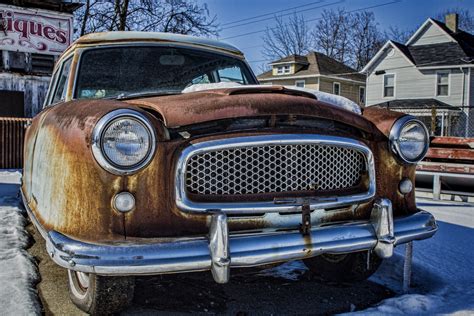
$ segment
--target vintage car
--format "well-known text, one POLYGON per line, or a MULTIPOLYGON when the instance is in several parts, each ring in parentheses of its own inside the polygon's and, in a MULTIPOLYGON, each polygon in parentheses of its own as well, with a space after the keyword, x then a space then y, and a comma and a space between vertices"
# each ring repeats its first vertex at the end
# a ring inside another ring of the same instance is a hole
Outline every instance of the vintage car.
POLYGON ((77 40, 58 60, 42 112, 34 118, 25 138, 22 196, 30 218, 45 240, 48 253, 54 262, 68 270, 70 297, 79 308, 92 314, 114 312, 127 305, 133 297, 134 276, 211 270, 216 283, 229 282, 231 268, 261 266, 293 260, 303 260, 311 271, 327 281, 354 281, 365 279, 375 271, 383 259, 392 256, 394 246, 433 236, 438 226, 431 214, 417 208, 413 186, 416 164, 426 153, 430 139, 425 126, 414 117, 376 107, 351 110, 318 100, 314 93, 277 86, 260 86, 241 52, 233 46, 213 40, 172 34, 129 32, 111 32, 86 35, 77 40))

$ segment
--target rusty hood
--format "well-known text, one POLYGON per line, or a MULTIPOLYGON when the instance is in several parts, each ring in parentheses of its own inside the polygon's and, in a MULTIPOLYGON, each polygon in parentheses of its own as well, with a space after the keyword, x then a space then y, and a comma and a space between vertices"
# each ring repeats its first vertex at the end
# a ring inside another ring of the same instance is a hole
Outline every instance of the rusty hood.
POLYGON ((168 128, 173 128, 210 121, 232 118, 245 117, 253 117, 279 115, 297 115, 322 118, 336 121, 353 126, 368 132, 374 131, 374 125, 362 116, 334 105, 317 100, 315 96, 307 92, 288 89, 281 87, 271 87, 249 88, 243 87, 239 88, 232 88, 209 90, 169 96, 149 97, 124 101, 129 104, 137 106, 149 111, 156 112, 168 128))

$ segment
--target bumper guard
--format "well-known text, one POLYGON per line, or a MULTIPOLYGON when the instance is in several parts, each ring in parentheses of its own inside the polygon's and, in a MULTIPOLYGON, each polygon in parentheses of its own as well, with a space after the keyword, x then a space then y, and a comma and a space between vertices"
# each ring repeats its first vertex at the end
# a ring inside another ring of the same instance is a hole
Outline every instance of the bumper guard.
POLYGON ((391 202, 387 199, 380 199, 374 204, 370 221, 362 221, 347 223, 336 223, 324 226, 313 227, 308 235, 302 235, 298 230, 292 231, 229 235, 226 213, 216 210, 206 213, 212 216, 208 238, 191 238, 165 239, 155 242, 142 243, 129 241, 117 244, 94 244, 77 241, 55 231, 42 232, 49 255, 59 266, 78 271, 103 275, 146 275, 187 272, 211 270, 215 281, 219 283, 227 283, 230 276, 230 267, 249 267, 312 257, 322 254, 339 254, 373 250, 379 257, 386 258, 392 256, 394 246, 416 240, 426 239, 434 235, 438 228, 434 217, 429 213, 421 210, 411 215, 393 219, 391 202))

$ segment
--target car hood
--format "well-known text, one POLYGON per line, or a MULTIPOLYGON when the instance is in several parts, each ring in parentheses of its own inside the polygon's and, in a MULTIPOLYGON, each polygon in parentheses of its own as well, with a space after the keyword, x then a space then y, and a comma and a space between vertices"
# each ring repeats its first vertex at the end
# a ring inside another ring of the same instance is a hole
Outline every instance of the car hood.
POLYGON ((129 104, 137 106, 146 110, 158 113, 167 128, 175 128, 210 121, 232 118, 280 115, 297 115, 322 118, 341 122, 361 129, 371 133, 374 129, 373 124, 360 115, 336 105, 317 100, 315 95, 304 91, 295 90, 277 86, 259 86, 257 87, 242 87, 207 90, 168 96, 150 97, 123 101, 129 104))

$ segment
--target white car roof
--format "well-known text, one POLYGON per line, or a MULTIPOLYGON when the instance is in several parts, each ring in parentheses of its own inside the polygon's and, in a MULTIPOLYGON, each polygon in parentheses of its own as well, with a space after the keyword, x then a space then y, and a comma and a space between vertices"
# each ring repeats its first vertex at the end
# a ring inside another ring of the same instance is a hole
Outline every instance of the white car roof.
POLYGON ((244 55, 241 51, 233 45, 220 41, 207 38, 185 35, 171 33, 153 32, 122 31, 121 31, 116 31, 110 32, 93 33, 85 35, 76 40, 75 44, 91 44, 96 43, 119 42, 137 41, 138 42, 150 41, 163 42, 171 42, 204 46, 210 47, 223 50, 230 51, 237 54, 244 55))

